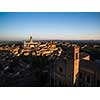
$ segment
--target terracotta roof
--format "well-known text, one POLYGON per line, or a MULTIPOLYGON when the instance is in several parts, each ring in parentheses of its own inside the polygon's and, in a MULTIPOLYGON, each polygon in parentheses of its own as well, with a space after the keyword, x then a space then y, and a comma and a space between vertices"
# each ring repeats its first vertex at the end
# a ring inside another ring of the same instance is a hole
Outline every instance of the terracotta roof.
POLYGON ((81 59, 89 55, 89 54, 84 52, 80 52, 80 59, 81 59))

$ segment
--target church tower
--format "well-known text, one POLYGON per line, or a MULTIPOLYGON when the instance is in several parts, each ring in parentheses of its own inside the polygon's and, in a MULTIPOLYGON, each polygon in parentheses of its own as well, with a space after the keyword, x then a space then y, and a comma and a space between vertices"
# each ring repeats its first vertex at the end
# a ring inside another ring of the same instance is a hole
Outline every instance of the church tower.
POLYGON ((73 80, 73 84, 76 85, 78 84, 79 72, 79 47, 77 46, 78 47, 74 47, 74 71, 73 80))
POLYGON ((75 47, 71 47, 70 50, 69 48, 67 52, 68 54, 66 62, 66 75, 67 85, 70 86, 76 86, 78 83, 79 69, 79 46, 73 46, 75 47))
POLYGON ((30 36, 30 43, 34 41, 32 41, 32 36, 30 36))

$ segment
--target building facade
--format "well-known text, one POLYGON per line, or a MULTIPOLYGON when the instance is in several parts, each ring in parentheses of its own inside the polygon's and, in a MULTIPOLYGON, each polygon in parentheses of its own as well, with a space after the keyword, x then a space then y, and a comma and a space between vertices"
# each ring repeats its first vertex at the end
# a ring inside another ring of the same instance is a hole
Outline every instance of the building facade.
POLYGON ((51 69, 50 74, 51 72, 50 77, 50 86, 66 86, 64 87, 69 86, 67 87, 74 86, 91 87, 92 85, 92 87, 96 86, 100 86, 100 63, 96 62, 97 61, 93 61, 90 59, 90 55, 87 54, 82 52, 81 54, 79 50, 80 48, 79 46, 75 46, 73 47, 66 47, 66 48, 65 52, 66 51, 62 57, 58 57, 54 62, 53 64, 52 62, 50 69, 51 67, 50 71, 51 69))
POLYGON ((79 47, 78 46, 72 47, 67 48, 66 54, 65 52, 61 58, 61 56, 56 58, 56 61, 55 59, 54 63, 51 64, 50 69, 51 67, 50 72, 50 81, 51 79, 50 84, 52 86, 73 86, 77 84, 78 84, 79 65, 79 47))

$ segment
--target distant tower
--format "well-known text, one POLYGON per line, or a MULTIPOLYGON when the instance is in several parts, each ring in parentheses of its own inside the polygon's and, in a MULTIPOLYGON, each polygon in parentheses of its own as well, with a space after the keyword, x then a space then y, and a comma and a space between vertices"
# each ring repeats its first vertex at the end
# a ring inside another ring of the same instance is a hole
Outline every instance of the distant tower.
POLYGON ((24 44, 26 44, 26 41, 24 39, 24 44))
POLYGON ((24 39, 24 48, 26 45, 26 41, 24 39))
POLYGON ((32 40, 32 36, 30 36, 30 42, 34 42, 32 40))

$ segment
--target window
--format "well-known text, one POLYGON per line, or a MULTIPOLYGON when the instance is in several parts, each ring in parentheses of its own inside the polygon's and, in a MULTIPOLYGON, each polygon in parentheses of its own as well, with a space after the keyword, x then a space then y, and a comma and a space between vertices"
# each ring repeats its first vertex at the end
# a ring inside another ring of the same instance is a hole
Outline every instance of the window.
POLYGON ((52 86, 56 85, 54 83, 54 79, 52 77, 50 85, 52 86))
POLYGON ((78 53, 76 53, 76 59, 78 59, 78 53))
POLYGON ((82 73, 80 73, 79 76, 80 80, 82 77, 82 73))
POLYGON ((90 76, 87 76, 87 82, 90 83, 90 76))
POLYGON ((62 72, 63 72, 63 70, 60 66, 59 71, 62 72))
POLYGON ((59 79, 59 86, 62 86, 62 83, 59 79))
POLYGON ((100 86, 100 80, 97 80, 97 86, 100 86))

